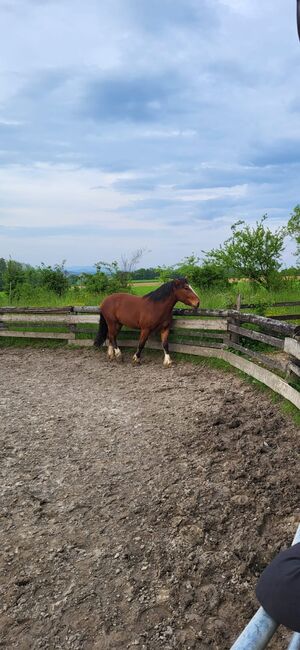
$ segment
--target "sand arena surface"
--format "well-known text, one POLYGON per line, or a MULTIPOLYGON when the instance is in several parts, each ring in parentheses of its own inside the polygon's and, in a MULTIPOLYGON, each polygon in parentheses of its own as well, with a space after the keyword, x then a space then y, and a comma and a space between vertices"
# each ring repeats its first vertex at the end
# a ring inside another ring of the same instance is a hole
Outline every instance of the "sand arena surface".
MULTIPOLYGON (((146 356, 141 367, 132 367, 128 350, 123 364, 108 363, 102 350, 6 348, 0 349, 0 430, 1 481, 0 486, 0 648, 99 650, 136 648, 142 650, 227 649, 257 608, 254 590, 260 572, 278 550, 290 544, 299 518, 299 428, 272 403, 268 395, 257 391, 232 372, 225 373, 207 366, 181 362, 168 370, 162 369, 162 356, 146 356)), ((282 630, 268 647, 279 650, 289 634, 282 630)))

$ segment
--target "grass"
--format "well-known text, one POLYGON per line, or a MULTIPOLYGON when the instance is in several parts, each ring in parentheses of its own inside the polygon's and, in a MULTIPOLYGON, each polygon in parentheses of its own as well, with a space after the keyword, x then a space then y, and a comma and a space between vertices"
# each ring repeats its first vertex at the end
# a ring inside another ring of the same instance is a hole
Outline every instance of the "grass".
MULTIPOLYGON (((300 307, 280 308, 268 306, 275 302, 292 301, 299 300, 300 294, 300 281, 286 281, 283 287, 275 291, 267 291, 261 287, 255 287, 252 283, 243 282, 235 283, 229 286, 227 290, 222 290, 213 288, 208 290, 195 289, 199 295, 201 303, 201 307, 215 309, 213 308, 225 309, 236 304, 237 297, 240 292, 243 303, 254 303, 259 305, 258 311, 274 314, 287 313, 287 308, 290 314, 295 314, 300 311, 300 307)), ((32 291, 31 295, 24 295, 18 300, 12 301, 12 306, 42 306, 55 307, 71 305, 83 306, 86 305, 99 305, 104 298, 106 294, 95 294, 73 287, 68 290, 63 296, 57 296, 53 293, 40 288, 32 291)), ((134 283, 131 288, 132 293, 136 295, 142 296, 153 290, 153 284, 150 280, 148 284, 134 283)), ((0 292, 0 306, 8 306, 8 297, 2 292, 0 292)))

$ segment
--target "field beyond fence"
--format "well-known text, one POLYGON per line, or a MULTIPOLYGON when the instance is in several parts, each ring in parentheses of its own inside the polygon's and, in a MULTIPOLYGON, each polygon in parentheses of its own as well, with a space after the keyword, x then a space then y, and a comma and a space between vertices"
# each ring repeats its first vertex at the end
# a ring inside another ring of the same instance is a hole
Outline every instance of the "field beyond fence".
MULTIPOLYGON (((221 359, 266 385, 300 408, 300 339, 297 335, 298 330, 294 323, 288 322, 281 316, 275 319, 241 311, 249 305, 240 304, 238 309, 221 310, 215 309, 199 309, 195 311, 188 309, 174 309, 170 341, 170 351, 203 357, 215 357, 221 359)), ((65 306, 56 308, 38 308, 0 307, 0 336, 3 342, 8 339, 47 339, 64 341, 71 345, 84 346, 92 346, 99 319, 99 308, 94 306, 86 307, 65 306)), ((119 336, 121 347, 136 347, 139 333, 124 328, 119 336)), ((152 349, 162 349, 159 337, 151 336, 146 347, 152 349)), ((300 316, 290 314, 288 319, 299 320, 300 316)))

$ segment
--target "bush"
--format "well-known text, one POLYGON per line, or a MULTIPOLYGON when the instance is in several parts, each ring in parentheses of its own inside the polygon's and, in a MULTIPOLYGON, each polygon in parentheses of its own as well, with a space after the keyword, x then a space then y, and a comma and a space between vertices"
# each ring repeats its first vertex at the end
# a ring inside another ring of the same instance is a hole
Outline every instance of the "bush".
POLYGON ((38 269, 40 280, 39 284, 43 287, 59 296, 63 295, 67 291, 69 284, 67 276, 64 269, 64 262, 60 265, 55 265, 53 269, 51 266, 45 266, 43 263, 38 269))
POLYGON ((190 256, 185 258, 182 263, 178 264, 176 268, 176 273, 188 279, 190 283, 202 289, 208 289, 213 287, 219 289, 224 288, 228 288, 228 275, 223 266, 214 263, 206 262, 199 266, 199 258, 193 254, 190 256))
POLYGON ((83 274, 82 278, 85 289, 91 293, 103 293, 108 291, 109 279, 107 275, 100 271, 98 271, 94 274, 83 274))

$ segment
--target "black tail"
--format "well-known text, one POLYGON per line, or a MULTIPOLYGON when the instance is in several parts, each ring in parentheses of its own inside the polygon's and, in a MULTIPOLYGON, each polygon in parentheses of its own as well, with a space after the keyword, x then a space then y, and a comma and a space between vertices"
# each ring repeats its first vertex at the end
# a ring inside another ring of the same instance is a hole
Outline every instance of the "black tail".
POLYGON ((99 347, 103 346, 102 345, 105 341, 107 337, 108 329, 107 323, 104 317, 101 312, 100 318, 98 331, 96 337, 94 341, 94 346, 99 347))

